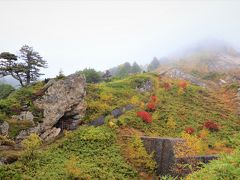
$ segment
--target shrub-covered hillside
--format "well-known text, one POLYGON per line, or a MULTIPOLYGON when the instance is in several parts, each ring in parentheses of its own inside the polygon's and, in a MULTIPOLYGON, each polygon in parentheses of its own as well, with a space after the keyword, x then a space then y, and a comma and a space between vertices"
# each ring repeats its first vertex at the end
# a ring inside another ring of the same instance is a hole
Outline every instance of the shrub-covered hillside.
POLYGON ((204 168, 188 176, 188 179, 192 180, 197 179, 234 179, 239 179, 240 169, 240 151, 239 149, 231 155, 222 155, 219 160, 215 160, 204 166, 204 168))
POLYGON ((134 179, 137 175, 136 171, 128 164, 126 163, 121 155, 119 146, 116 143, 116 134, 110 129, 106 127, 100 127, 96 128, 90 127, 82 127, 75 131, 76 132, 67 133, 63 139, 57 142, 46 149, 41 149, 32 156, 27 155, 27 152, 22 156, 20 160, 13 164, 4 166, 5 167, 0 166, 0 179, 74 179, 81 176, 84 179, 130 179, 128 178, 134 179))
MULTIPOLYGON (((187 137, 186 133, 198 141, 201 151, 197 151, 197 154, 201 153, 205 154, 225 152, 232 152, 240 143, 238 139, 239 135, 240 125, 238 119, 233 110, 226 107, 216 95, 206 89, 196 86, 184 81, 180 81, 164 78, 159 78, 157 74, 145 73, 143 74, 131 75, 125 78, 97 84, 88 84, 86 100, 87 104, 86 116, 83 121, 83 125, 73 132, 64 131, 61 137, 51 144, 45 144, 41 145, 41 141, 36 137, 33 136, 25 141, 24 146, 25 148, 19 156, 18 161, 8 165, 0 166, 0 179, 76 179, 80 177, 84 179, 138 179, 139 177, 150 178, 154 175, 154 170, 156 163, 152 160, 152 156, 147 154, 139 138, 137 135, 159 136, 166 137, 187 137), (112 111, 117 108, 124 107, 128 105, 133 106, 133 109, 124 111, 122 115, 118 117, 112 116, 112 111), (93 121, 101 116, 105 116, 105 125, 97 127, 89 127, 88 123, 93 121), (131 135, 134 137, 127 141, 122 138, 122 135, 131 135)), ((0 101, 2 115, 7 116, 7 111, 14 104, 19 105, 22 95, 25 94, 24 99, 31 99, 26 92, 30 92, 26 88, 16 91, 6 98, 0 101)), ((40 90, 43 85, 37 84, 30 88, 32 94, 40 90)), ((12 138, 16 133, 15 129, 11 134, 12 138)))
POLYGON ((13 138, 23 129, 33 126, 33 124, 24 121, 20 122, 21 121, 12 120, 12 115, 16 115, 20 113, 21 112, 23 107, 27 105, 29 106, 35 117, 34 121, 36 122, 41 121, 42 115, 42 114, 39 110, 35 108, 32 102, 35 97, 36 97, 38 91, 39 92, 43 87, 44 83, 43 82, 39 82, 31 86, 18 89, 13 92, 9 93, 10 94, 6 97, 0 98, 0 122, 5 120, 9 123, 10 127, 9 131, 9 135, 12 139, 13 138))
POLYGON ((87 98, 88 106, 86 120, 90 121, 102 115, 107 116, 106 120, 120 127, 120 129, 129 128, 133 128, 141 132, 146 135, 152 136, 175 137, 180 137, 182 132, 185 131, 197 136, 205 143, 205 149, 209 149, 209 153, 217 153, 220 151, 231 151, 232 145, 233 146, 230 139, 240 130, 240 126, 238 118, 235 114, 234 111, 225 106, 214 93, 200 87, 181 81, 177 81, 169 79, 161 79, 157 76, 153 74, 142 74, 140 75, 133 75, 121 80, 117 80, 112 82, 99 84, 93 84, 89 85, 87 98), (131 103, 135 108, 116 119, 110 115, 111 110, 131 103), (153 83, 153 91, 141 93, 136 91, 135 87, 140 87, 145 80, 150 79, 153 83), (145 115, 140 114, 145 110, 145 115))

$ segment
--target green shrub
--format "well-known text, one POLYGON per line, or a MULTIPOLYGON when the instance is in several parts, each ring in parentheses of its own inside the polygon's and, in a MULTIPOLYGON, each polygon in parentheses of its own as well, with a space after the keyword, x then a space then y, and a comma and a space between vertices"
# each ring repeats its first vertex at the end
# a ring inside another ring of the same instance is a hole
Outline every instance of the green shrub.
POLYGON ((215 72, 210 72, 203 76, 203 79, 208 80, 219 80, 219 78, 220 78, 222 74, 215 72))
POLYGON ((40 146, 42 142, 40 137, 36 134, 32 133, 34 134, 31 134, 25 139, 21 142, 21 144, 25 151, 25 153, 23 157, 23 162, 24 160, 27 164, 30 161, 34 160, 36 157, 36 151, 40 146))
POLYGON ((0 99, 5 99, 3 98, 9 97, 7 96, 15 90, 11 85, 7 84, 0 84, 0 99))
POLYGON ((17 136, 20 132, 21 131, 28 128, 32 127, 33 125, 30 121, 22 120, 23 121, 15 120, 8 120, 9 126, 9 137, 13 138, 17 136))
POLYGON ((0 179, 13 179, 16 177, 22 177, 18 179, 69 179, 73 177, 77 179, 88 179, 86 178, 95 179, 137 179, 137 173, 131 166, 126 163, 121 155, 120 148, 117 144, 116 134, 113 130, 107 127, 89 127, 83 126, 73 132, 67 132, 65 137, 45 150, 38 150, 38 154, 37 158, 32 160, 25 164, 22 159, 8 166, 0 166, 0 179))
POLYGON ((191 180, 198 179, 206 179, 210 180, 223 179, 227 179, 232 180, 239 179, 240 175, 240 149, 238 149, 234 154, 228 155, 222 155, 218 160, 214 160, 212 161, 208 164, 204 165, 204 167, 200 170, 188 176, 187 179, 191 180))
POLYGON ((44 85, 43 82, 38 82, 31 86, 22 88, 19 89, 10 94, 7 98, 3 99, 0 99, 0 113, 5 114, 9 117, 10 117, 13 115, 20 114, 22 106, 27 104, 30 108, 31 110, 34 109, 33 103, 32 103, 35 93, 42 89, 43 85, 44 85))
POLYGON ((96 70, 89 68, 88 70, 87 68, 79 72, 80 73, 84 75, 86 79, 86 82, 89 83, 97 83, 101 81, 101 73, 96 71, 96 70))
POLYGON ((7 116, 4 114, 0 113, 0 124, 7 120, 7 116))

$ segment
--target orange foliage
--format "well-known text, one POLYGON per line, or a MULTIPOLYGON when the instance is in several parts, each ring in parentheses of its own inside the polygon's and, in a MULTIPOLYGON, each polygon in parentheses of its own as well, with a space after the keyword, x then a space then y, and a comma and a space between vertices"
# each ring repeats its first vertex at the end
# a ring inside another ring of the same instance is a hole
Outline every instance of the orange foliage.
POLYGON ((183 80, 179 82, 178 85, 180 87, 183 89, 186 89, 187 85, 186 81, 183 81, 183 80))

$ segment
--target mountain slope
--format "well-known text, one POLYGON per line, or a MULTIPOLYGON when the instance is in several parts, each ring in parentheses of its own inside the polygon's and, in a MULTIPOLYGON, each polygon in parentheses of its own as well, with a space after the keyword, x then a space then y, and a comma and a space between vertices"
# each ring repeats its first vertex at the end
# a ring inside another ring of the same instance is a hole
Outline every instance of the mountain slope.
POLYGON ((169 61, 163 64, 163 67, 160 66, 159 69, 160 69, 166 66, 166 64, 170 67, 174 67, 179 68, 187 72, 197 72, 201 74, 205 74, 211 72, 222 72, 220 73, 236 70, 238 70, 240 66, 240 53, 230 45, 227 43, 222 41, 216 40, 206 40, 201 42, 200 42, 185 50, 170 57, 169 56, 169 61))
MULTIPOLYGON (((0 178, 34 179, 38 178, 43 179, 53 178, 58 179, 74 178, 79 177, 107 179, 137 179, 141 175, 143 170, 138 168, 124 156, 118 140, 123 135, 142 135, 168 137, 181 137, 182 132, 186 132, 186 129, 193 128, 192 135, 198 137, 203 144, 203 154, 211 153, 230 152, 239 144, 232 144, 235 135, 240 131, 240 124, 237 116, 231 108, 225 106, 223 102, 215 96, 215 94, 201 87, 180 81, 165 77, 160 79, 157 74, 147 73, 132 75, 120 80, 114 80, 111 82, 96 84, 89 84, 87 88, 87 95, 86 99, 88 106, 83 125, 73 132, 68 132, 64 133, 62 138, 55 142, 51 145, 45 144, 38 150, 38 155, 29 161, 24 161, 25 151, 18 161, 10 165, 0 166, 0 178), (117 108, 125 107, 132 104, 135 108, 124 111, 122 115, 116 116, 111 112, 117 108), (103 115, 105 122, 101 127, 89 127, 88 123, 96 120, 103 115), (149 115, 142 117, 140 112, 144 112, 149 115), (208 127, 209 122, 213 122, 214 127, 208 127)), ((142 152, 132 151, 135 159, 137 157, 142 157, 142 152)), ((140 158, 139 163, 149 165, 149 162, 143 162, 144 158, 140 158)), ((131 157, 130 151, 127 156, 131 157)))

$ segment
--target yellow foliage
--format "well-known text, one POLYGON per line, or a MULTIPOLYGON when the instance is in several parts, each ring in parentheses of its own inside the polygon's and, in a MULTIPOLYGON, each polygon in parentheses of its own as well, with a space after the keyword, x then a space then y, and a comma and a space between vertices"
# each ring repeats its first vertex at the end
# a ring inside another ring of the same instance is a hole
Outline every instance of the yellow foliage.
POLYGON ((225 145, 223 142, 215 142, 214 146, 216 149, 220 149, 226 146, 225 145))
POLYGON ((183 88, 179 88, 178 91, 178 95, 183 95, 185 92, 183 88))
POLYGON ((65 164, 65 168, 70 177, 74 179, 80 179, 81 175, 81 171, 77 166, 77 164, 79 160, 77 156, 72 156, 65 164))
POLYGON ((140 103, 140 108, 143 109, 145 109, 145 103, 143 102, 140 103))
POLYGON ((112 98, 113 97, 111 93, 108 93, 104 92, 106 93, 101 93, 100 95, 100 99, 104 101, 110 101, 112 98))
POLYGON ((37 134, 33 133, 31 134, 25 139, 21 142, 22 147, 25 149, 25 153, 23 157, 23 161, 26 163, 30 163, 28 162, 36 158, 36 150, 41 146, 42 142, 41 138, 37 135, 37 134))
POLYGON ((140 101, 138 97, 137 96, 133 96, 130 101, 132 105, 139 106, 140 105, 140 101))
POLYGON ((109 123, 109 127, 114 128, 116 127, 116 124, 114 122, 110 121, 109 121, 108 125, 109 123))
POLYGON ((96 112, 101 111, 102 112, 107 111, 112 108, 108 105, 108 104, 104 102, 100 103, 96 101, 90 101, 92 102, 88 103, 88 108, 95 110, 96 112))
POLYGON ((170 117, 167 122, 167 127, 173 130, 177 129, 176 128, 176 123, 172 117, 170 117))
POLYGON ((126 143, 124 148, 127 153, 127 157, 131 164, 139 170, 144 170, 145 172, 152 173, 154 170, 156 166, 156 162, 152 159, 152 154, 150 155, 147 153, 142 142, 140 137, 138 136, 136 136, 131 139, 133 141, 129 141, 126 143))
POLYGON ((42 143, 41 139, 37 134, 33 133, 31 134, 25 139, 21 142, 22 147, 26 150, 29 151, 33 151, 40 147, 41 143, 42 143))
POLYGON ((210 132, 206 129, 202 129, 199 134, 198 137, 202 139, 206 139, 208 137, 209 133, 210 132))
POLYGON ((188 157, 196 155, 198 155, 203 152, 203 147, 202 142, 198 137, 194 135, 190 135, 190 134, 184 132, 181 136, 183 140, 182 142, 176 143, 175 148, 175 156, 178 157, 188 157))

